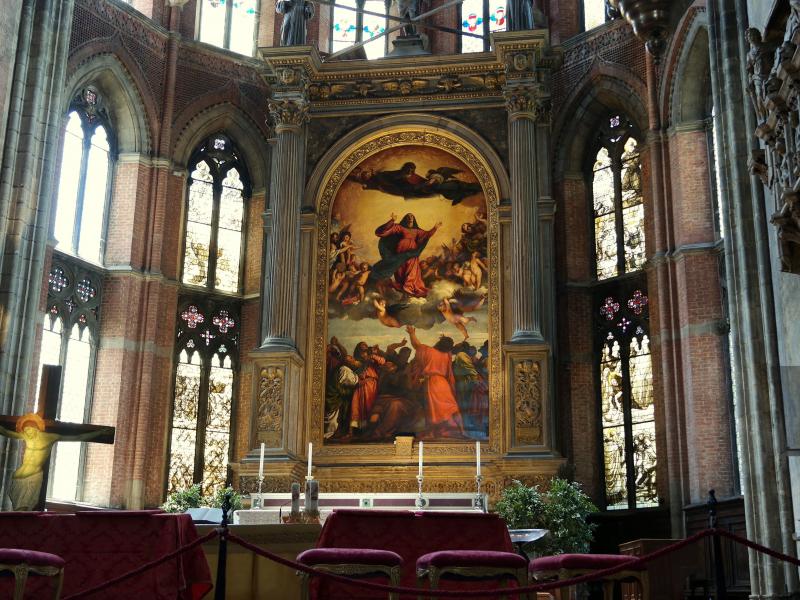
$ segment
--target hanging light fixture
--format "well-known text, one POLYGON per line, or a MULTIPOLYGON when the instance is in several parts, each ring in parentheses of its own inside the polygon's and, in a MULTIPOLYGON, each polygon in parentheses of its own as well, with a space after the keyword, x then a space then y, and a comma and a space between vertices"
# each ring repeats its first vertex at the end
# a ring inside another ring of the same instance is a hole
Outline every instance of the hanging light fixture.
POLYGON ((669 14, 672 4, 672 0, 607 0, 608 4, 619 12, 632 27, 636 36, 644 42, 647 49, 656 61, 659 61, 666 47, 666 42, 669 35, 669 14))

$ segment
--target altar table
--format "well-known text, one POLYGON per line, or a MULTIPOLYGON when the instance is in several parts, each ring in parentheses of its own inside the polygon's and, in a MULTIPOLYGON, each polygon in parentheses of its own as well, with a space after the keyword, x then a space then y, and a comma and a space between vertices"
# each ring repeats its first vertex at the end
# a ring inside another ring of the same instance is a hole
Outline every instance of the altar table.
MULTIPOLYGON (((150 511, 94 511, 85 513, 63 514, 40 512, 0 512, 0 547, 45 551, 61 556, 66 562, 62 597, 66 597, 123 574, 195 540, 198 536, 190 515, 157 513, 150 511)), ((87 600, 106 598, 141 600, 199 600, 212 588, 209 568, 201 548, 197 547, 180 556, 103 592, 91 596, 87 600)), ((28 581, 25 598, 33 600, 49 597, 51 581, 44 578, 30 577, 28 581)), ((0 581, 0 598, 11 598, 13 581, 3 577, 0 581)))
MULTIPOLYGON (((498 515, 480 513, 427 511, 421 512, 342 509, 334 511, 325 522, 317 547, 370 548, 388 550, 398 553, 403 559, 401 586, 416 587, 416 560, 424 554, 440 550, 491 550, 515 552, 505 523, 498 515)), ((378 598, 384 600, 387 596, 362 588, 337 584, 315 578, 312 584, 312 597, 317 599, 378 598)), ((440 587, 444 589, 487 589, 499 587, 498 581, 480 583, 470 582, 466 584, 442 581, 440 587)), ((386 583, 386 579, 375 579, 376 582, 386 583)), ((400 597, 410 600, 414 595, 400 597)))

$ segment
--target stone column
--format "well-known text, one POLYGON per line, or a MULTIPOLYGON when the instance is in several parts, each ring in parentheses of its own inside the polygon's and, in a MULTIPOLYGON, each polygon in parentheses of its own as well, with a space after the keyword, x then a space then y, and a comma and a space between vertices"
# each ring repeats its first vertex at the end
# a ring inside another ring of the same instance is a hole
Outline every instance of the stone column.
POLYGON ((512 214, 512 243, 517 250, 513 254, 512 272, 514 281, 512 318, 513 322, 512 343, 525 344, 538 344, 544 341, 542 333, 542 281, 541 238, 538 203, 541 196, 541 171, 538 167, 540 161, 547 161, 547 157, 540 155, 537 124, 547 113, 547 99, 535 85, 521 81, 507 87, 504 92, 509 118, 509 156, 512 214))
POLYGON ((308 104, 303 93, 293 93, 274 97, 269 103, 270 112, 275 124, 275 144, 273 148, 269 208, 270 222, 265 228, 265 242, 266 246, 262 300, 262 350, 275 351, 297 351, 296 336, 299 280, 300 214, 304 182, 305 150, 305 124, 308 119, 308 104))
MULTIPOLYGON (((0 254, 0 414, 22 414, 31 395, 31 377, 34 372, 36 330, 41 322, 40 304, 51 210, 55 196, 57 156, 64 99, 70 25, 74 6, 74 0, 55 0, 45 3, 23 0, 19 17, 19 29, 6 36, 12 45, 0 43, 5 48, 17 48, 13 59, 8 55, 0 59, 13 64, 13 77, 7 99, 7 121, 0 156, 0 240, 3 250, 0 254)), ((18 444, 0 437, 0 508, 7 505, 6 491, 17 462, 18 444)))

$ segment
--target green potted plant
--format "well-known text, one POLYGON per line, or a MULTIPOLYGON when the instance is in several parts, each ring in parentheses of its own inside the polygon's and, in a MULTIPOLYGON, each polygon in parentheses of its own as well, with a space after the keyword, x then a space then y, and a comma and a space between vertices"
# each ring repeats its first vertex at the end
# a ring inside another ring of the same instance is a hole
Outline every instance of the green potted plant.
POLYGON ((552 555, 566 553, 585 553, 589 551, 595 525, 588 522, 587 517, 598 510, 589 497, 582 490, 580 484, 560 478, 553 478, 546 492, 541 492, 537 486, 529 487, 518 481, 514 481, 512 486, 503 490, 500 501, 496 504, 496 511, 506 522, 510 529, 524 529, 528 528, 545 529, 549 530, 549 535, 535 543, 535 552, 540 555, 552 555))
POLYGON ((228 515, 228 520, 232 521, 234 511, 239 510, 243 508, 243 503, 242 496, 232 488, 230 486, 218 489, 216 493, 210 496, 204 496, 202 492, 202 484, 197 483, 191 486, 187 489, 174 492, 168 495, 166 501, 161 507, 165 512, 180 513, 185 512, 189 509, 206 507, 211 508, 221 508, 226 493, 230 495, 231 508, 228 515))

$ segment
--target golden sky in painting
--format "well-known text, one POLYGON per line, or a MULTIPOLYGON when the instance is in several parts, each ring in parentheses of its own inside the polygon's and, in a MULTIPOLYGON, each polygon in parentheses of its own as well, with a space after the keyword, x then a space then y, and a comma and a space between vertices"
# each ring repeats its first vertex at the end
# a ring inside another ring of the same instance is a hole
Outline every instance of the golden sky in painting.
MULTIPOLYGON (((415 215, 419 226, 426 230, 431 229, 438 221, 442 221, 442 226, 430 241, 421 257, 439 253, 442 245, 460 237, 462 223, 473 222, 476 209, 485 212, 485 200, 483 194, 471 196, 455 206, 451 206, 451 201, 441 197, 405 199, 376 190, 364 190, 357 182, 345 180, 337 192, 331 214, 339 214, 341 225, 350 224, 353 240, 361 248, 356 251, 358 258, 372 264, 379 260, 378 238, 373 231, 388 221, 393 212, 399 221, 408 211, 415 215)), ((462 181, 473 182, 479 181, 468 167, 456 157, 441 149, 416 145, 409 145, 386 149, 364 160, 359 166, 364 169, 380 170, 398 170, 406 162, 415 162, 417 174, 424 177, 428 170, 449 167, 462 170, 454 176, 462 181)))

